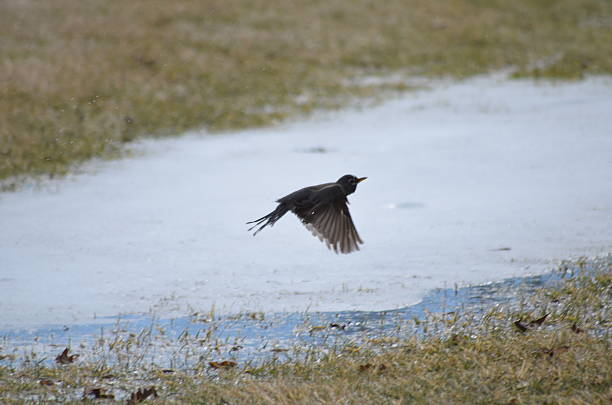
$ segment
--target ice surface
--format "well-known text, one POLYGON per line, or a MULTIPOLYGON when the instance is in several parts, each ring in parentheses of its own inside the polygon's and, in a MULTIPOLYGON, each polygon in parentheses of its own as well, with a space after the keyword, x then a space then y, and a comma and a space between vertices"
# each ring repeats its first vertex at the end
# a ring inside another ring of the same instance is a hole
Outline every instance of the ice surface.
POLYGON ((91 164, 90 173, 52 182, 43 188, 0 194, 0 327, 89 322, 95 317, 147 311, 152 308, 159 314, 185 314, 191 310, 230 313, 242 311, 365 310, 392 309, 416 303, 432 287, 451 287, 456 283, 478 283, 544 272, 557 260, 574 255, 592 255, 612 250, 612 78, 593 78, 580 82, 555 84, 499 80, 489 77, 451 84, 437 84, 433 90, 411 93, 376 108, 321 114, 312 119, 274 128, 217 136, 196 132, 180 138, 140 143, 137 158, 91 164), (334 180, 347 173, 369 177, 350 198, 352 217, 365 244, 359 253, 336 256, 306 230, 293 215, 288 215, 253 238, 244 222, 263 216, 275 207, 274 200, 300 187, 334 180))

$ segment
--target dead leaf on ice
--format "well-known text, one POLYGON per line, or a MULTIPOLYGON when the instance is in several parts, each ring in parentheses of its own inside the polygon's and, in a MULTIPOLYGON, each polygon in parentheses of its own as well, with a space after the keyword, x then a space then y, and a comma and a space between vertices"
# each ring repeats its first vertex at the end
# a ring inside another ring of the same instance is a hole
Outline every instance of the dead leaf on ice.
POLYGON ((158 395, 155 386, 152 386, 148 388, 138 389, 136 392, 132 393, 130 397, 127 402, 128 405, 133 405, 143 401, 150 396, 157 399, 158 395))
POLYGON ((226 369, 236 367, 237 363, 233 361, 223 361, 217 362, 211 361, 210 363, 209 361, 209 366, 214 369, 219 369, 221 368, 226 369))
POLYGON ((55 361, 60 364, 69 364, 74 362, 79 356, 79 354, 78 354, 69 355, 70 348, 65 348, 63 352, 59 355, 56 357, 55 361))

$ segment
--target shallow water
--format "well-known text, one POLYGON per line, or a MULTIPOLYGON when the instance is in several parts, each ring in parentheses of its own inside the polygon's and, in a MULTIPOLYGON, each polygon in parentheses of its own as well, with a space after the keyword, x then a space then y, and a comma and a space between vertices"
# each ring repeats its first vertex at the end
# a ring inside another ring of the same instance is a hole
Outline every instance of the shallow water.
POLYGON ((429 292, 419 304, 387 311, 352 311, 297 313, 248 313, 231 316, 215 316, 208 313, 170 319, 161 319, 143 315, 102 318, 98 323, 66 326, 54 325, 25 329, 0 330, 0 334, 3 338, 4 354, 11 353, 35 361, 51 364, 55 356, 66 347, 71 347, 73 353, 79 353, 82 359, 93 361, 105 360, 111 362, 121 361, 119 357, 109 353, 107 346, 113 342, 124 341, 130 337, 141 337, 138 344, 133 345, 132 356, 139 356, 139 361, 161 367, 189 367, 198 362, 219 359, 256 362, 274 357, 282 359, 296 356, 296 347, 306 352, 309 347, 332 348, 374 339, 379 340, 389 337, 429 334, 427 319, 429 314, 452 316, 455 312, 468 313, 477 317, 487 312, 497 305, 519 305, 520 301, 542 287, 552 287, 561 280, 561 273, 557 271, 544 274, 519 278, 510 278, 496 283, 448 289, 436 289, 429 292))

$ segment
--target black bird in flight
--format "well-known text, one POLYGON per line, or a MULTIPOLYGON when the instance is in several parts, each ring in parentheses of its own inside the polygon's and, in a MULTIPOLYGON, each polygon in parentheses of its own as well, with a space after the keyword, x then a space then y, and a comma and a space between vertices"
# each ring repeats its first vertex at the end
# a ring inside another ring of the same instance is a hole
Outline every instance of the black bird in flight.
POLYGON ((273 226, 276 221, 289 211, 293 212, 309 230, 335 252, 347 254, 359 250, 359 244, 363 243, 353 223, 348 207, 347 196, 351 194, 356 190, 357 184, 366 179, 367 177, 358 178, 352 175, 344 175, 336 182, 317 185, 303 188, 277 200, 279 204, 274 211, 256 220, 248 222, 246 224, 254 224, 249 230, 259 227, 252 235, 255 235, 268 225, 273 226))

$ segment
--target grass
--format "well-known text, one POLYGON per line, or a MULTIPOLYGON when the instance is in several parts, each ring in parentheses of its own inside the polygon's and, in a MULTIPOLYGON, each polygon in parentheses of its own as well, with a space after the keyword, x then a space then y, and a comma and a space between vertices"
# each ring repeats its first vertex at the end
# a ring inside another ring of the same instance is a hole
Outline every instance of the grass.
MULTIPOLYGON (((429 325, 429 332, 423 336, 401 333, 339 345, 320 345, 293 348, 283 362, 274 357, 259 363, 223 360, 221 352, 210 352, 190 367, 166 369, 147 362, 133 361, 148 344, 138 334, 113 342, 114 362, 106 358, 78 359, 72 363, 50 366, 34 361, 19 364, 9 361, 0 367, 0 398, 5 404, 50 401, 77 403, 83 398, 126 400, 139 390, 151 389, 148 402, 171 403, 242 404, 461 404, 471 403, 502 404, 605 404, 612 398, 612 360, 610 356, 610 329, 612 289, 612 256, 593 260, 580 259, 561 265, 561 272, 576 272, 573 276, 563 280, 560 286, 542 289, 507 305, 490 307, 484 314, 464 312, 433 314, 421 321, 429 325), (159 397, 154 400, 151 387, 159 397)), ((211 343, 208 336, 191 344, 179 337, 183 352, 203 353, 211 343)))
POLYGON ((519 0, 510 2, 499 0, 391 0, 383 2, 368 0, 303 0, 290 2, 279 0, 185 0, 173 2, 158 0, 110 1, 80 0, 21 0, 0 3, 0 178, 5 189, 17 187, 20 176, 60 176, 91 157, 113 157, 125 151, 124 144, 144 136, 165 136, 200 127, 213 132, 268 125, 318 109, 340 107, 350 101, 408 89, 401 76, 447 76, 459 78, 504 68, 513 68, 514 76, 574 79, 590 74, 611 74, 612 58, 608 45, 612 42, 612 3, 599 0, 519 0), (359 78, 399 74, 398 80, 362 82, 359 78))

